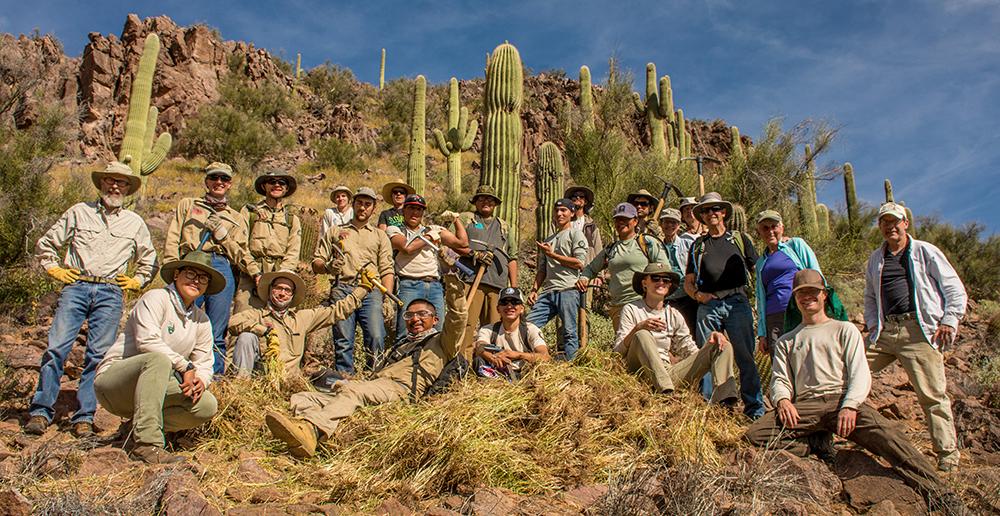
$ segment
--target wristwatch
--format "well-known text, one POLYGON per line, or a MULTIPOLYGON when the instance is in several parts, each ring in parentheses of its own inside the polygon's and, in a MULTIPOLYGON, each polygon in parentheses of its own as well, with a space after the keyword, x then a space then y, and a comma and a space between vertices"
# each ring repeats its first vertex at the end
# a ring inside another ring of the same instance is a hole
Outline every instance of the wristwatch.
POLYGON ((186 374, 186 372, 195 370, 195 368, 194 364, 189 361, 184 371, 186 374))

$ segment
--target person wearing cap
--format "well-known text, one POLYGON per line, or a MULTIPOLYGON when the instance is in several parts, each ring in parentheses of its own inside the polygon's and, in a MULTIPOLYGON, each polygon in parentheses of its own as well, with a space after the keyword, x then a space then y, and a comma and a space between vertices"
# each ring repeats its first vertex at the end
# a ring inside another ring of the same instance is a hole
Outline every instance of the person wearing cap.
POLYGON ((517 380, 526 363, 532 363, 549 360, 548 348, 538 326, 529 321, 523 320, 524 302, 520 289, 513 287, 508 287, 501 290, 499 297, 499 305, 500 321, 480 327, 477 333, 476 342, 474 368, 479 376, 490 377, 502 377, 512 380, 517 380))
POLYGON ((326 328, 344 319, 358 308, 373 286, 363 272, 358 280, 358 286, 346 297, 328 306, 309 309, 297 309, 306 295, 306 285, 298 275, 290 271, 265 272, 257 286, 258 296, 268 300, 266 308, 251 309, 235 314, 230 321, 229 332, 236 337, 233 353, 233 366, 237 376, 250 376, 261 357, 271 355, 281 364, 286 375, 299 374, 307 339, 310 333, 326 328), (266 344, 261 348, 262 341, 266 344))
POLYGON ((704 226, 698 218, 694 216, 693 209, 698 203, 695 197, 682 197, 678 208, 681 214, 682 221, 685 227, 683 232, 680 233, 680 237, 692 243, 700 236, 704 233, 704 226))
MULTIPOLYGON (((753 315, 747 295, 747 288, 758 257, 750 239, 740 232, 727 230, 726 224, 732 212, 732 205, 715 192, 709 192, 700 198, 692 212, 707 226, 707 233, 697 239, 692 245, 687 265, 684 288, 688 295, 699 303, 696 327, 697 345, 703 346, 713 331, 725 331, 733 345, 734 354, 740 373, 741 396, 744 406, 744 414, 753 420, 765 413, 760 378, 754 359, 755 337, 753 315)), ((707 396, 710 392, 710 387, 705 381, 702 392, 707 396)))
POLYGON ((212 264, 211 254, 193 250, 179 260, 164 264, 160 274, 167 286, 146 292, 131 310, 125 328, 98 367, 95 385, 97 397, 103 407, 113 414, 131 421, 134 443, 130 451, 133 458, 154 464, 176 463, 184 460, 164 450, 164 432, 173 432, 197 427, 211 419, 217 411, 217 400, 207 389, 213 379, 213 333, 211 323, 205 311, 195 303, 198 298, 223 291, 226 279, 212 264))
MULTIPOLYGON (((682 215, 678 209, 666 208, 661 211, 659 222, 663 236, 662 241, 669 263, 675 272, 683 274, 686 269, 691 245, 694 241, 680 236, 680 227, 682 220, 682 215)), ((688 296, 683 288, 676 288, 667 298, 667 303, 682 315, 690 333, 694 334, 696 330, 697 311, 698 303, 688 296)))
MULTIPOLYGON (((320 238, 312 263, 312 271, 317 274, 329 273, 331 286, 329 302, 336 302, 349 296, 355 289, 359 272, 368 266, 374 270, 382 285, 391 293, 394 283, 394 265, 390 242, 385 232, 369 224, 377 200, 375 191, 368 187, 359 187, 352 198, 353 217, 348 223, 332 228, 320 238)), ((372 291, 361 303, 360 308, 332 327, 335 352, 335 367, 337 371, 348 374, 355 374, 354 346, 356 325, 361 324, 362 336, 370 368, 383 352, 386 334, 385 321, 391 321, 394 314, 394 303, 379 291, 372 291)))
MULTIPOLYGON (((414 299, 421 298, 430 301, 435 307, 438 313, 444 313, 444 291, 441 277, 438 252, 426 241, 433 242, 442 252, 445 247, 453 249, 462 249, 469 245, 464 225, 458 219, 454 220, 454 233, 439 225, 426 226, 422 224, 427 205, 423 196, 412 194, 407 196, 402 206, 404 227, 389 226, 386 231, 395 254, 395 267, 398 289, 397 294, 404 306, 414 299)), ((397 314, 396 326, 401 334, 405 324, 402 311, 397 314)), ((439 320, 437 329, 439 329, 444 320, 439 320)))
POLYGON ((641 235, 636 232, 637 220, 637 212, 635 206, 629 203, 619 203, 613 213, 614 226, 618 239, 604 248, 583 268, 576 287, 583 292, 590 286, 599 286, 604 284, 604 279, 600 276, 603 270, 608 270, 608 288, 611 299, 608 308, 615 330, 619 327, 621 310, 626 305, 642 297, 630 287, 634 274, 643 270, 649 263, 667 263, 667 257, 663 248, 658 240, 648 235, 641 235))
POLYGON ((163 261, 165 265, 194 250, 201 250, 211 255, 213 267, 222 274, 226 281, 223 290, 197 301, 211 319, 214 338, 215 373, 221 375, 225 370, 226 343, 225 338, 237 284, 236 271, 251 274, 256 266, 247 250, 248 236, 247 220, 237 210, 229 206, 228 195, 233 179, 233 170, 228 164, 213 162, 205 168, 205 195, 200 198, 185 198, 178 202, 168 227, 165 239, 163 261))
POLYGON ((246 204, 239 213, 248 223, 248 249, 250 260, 247 264, 247 273, 241 271, 232 313, 238 313, 249 308, 264 308, 267 299, 257 297, 255 290, 262 274, 279 270, 294 271, 298 268, 301 246, 302 224, 296 208, 287 201, 297 188, 296 179, 289 174, 279 171, 270 171, 255 179, 255 192, 265 196, 263 200, 255 204, 246 204))
POLYGON ((574 229, 579 229, 587 240, 588 248, 584 262, 589 263, 604 246, 601 234, 594 219, 589 215, 594 205, 594 192, 586 187, 577 185, 566 189, 564 196, 572 201, 574 206, 574 217, 572 222, 574 229))
POLYGON ((622 310, 621 322, 617 329, 613 349, 621 355, 628 371, 632 373, 639 372, 652 384, 658 393, 666 393, 678 389, 696 388, 705 374, 711 372, 714 384, 712 401, 730 406, 736 403, 737 395, 732 347, 722 333, 712 331, 705 346, 698 349, 680 313, 665 303, 667 296, 678 287, 680 276, 669 264, 651 263, 632 277, 632 289, 643 298, 626 305, 622 310))
MULTIPOLYGON (((456 251, 461 256, 460 263, 472 270, 483 269, 483 275, 477 290, 470 300, 467 326, 461 349, 463 355, 470 361, 472 354, 475 335, 480 325, 484 323, 494 323, 499 320, 498 305, 499 292, 503 288, 517 285, 517 242, 511 240, 507 222, 495 216, 495 210, 503 201, 497 196, 494 188, 489 185, 480 185, 469 202, 476 208, 472 220, 465 227, 470 246, 456 251)), ((466 278, 466 282, 470 285, 474 282, 474 278, 466 278)))
POLYGON ((960 453, 957 447, 954 419, 946 388, 943 353, 954 343, 968 300, 964 285, 945 255, 935 245, 908 236, 909 221, 904 206, 890 202, 880 206, 877 222, 885 243, 872 253, 867 264, 864 294, 864 317, 868 335, 868 362, 874 374, 898 360, 906 372, 925 415, 940 470, 949 471, 958 465, 960 453))
POLYGON ((466 326, 467 315, 464 283, 453 273, 447 273, 444 278, 446 307, 445 322, 441 331, 435 329, 439 316, 433 304, 423 299, 412 300, 405 308, 406 333, 368 380, 340 380, 334 383, 330 393, 310 391, 296 393, 290 398, 291 417, 282 412, 274 411, 266 413, 265 422, 273 436, 287 444, 289 453, 297 457, 310 457, 315 455, 318 444, 333 435, 339 424, 362 407, 401 401, 421 399, 439 385, 463 358, 459 356, 461 336, 466 326))
POLYGON ((784 331, 784 315, 791 299, 792 280, 798 270, 809 269, 821 271, 816 255, 808 244, 799 237, 785 238, 782 216, 776 210, 766 210, 757 215, 756 222, 757 233, 766 246, 755 264, 755 296, 757 304, 757 329, 758 349, 766 353, 772 353, 771 345, 784 331))
POLYGON ((391 207, 380 212, 377 223, 379 229, 386 231, 388 227, 393 226, 400 228, 404 226, 404 217, 402 211, 402 206, 407 196, 416 193, 415 189, 406 183, 401 178, 384 185, 381 192, 383 200, 391 205, 391 207))
POLYGON ((540 328, 545 326, 554 318, 558 317, 561 323, 561 338, 565 360, 572 360, 580 346, 578 319, 582 293, 575 288, 584 264, 588 248, 586 239, 581 231, 572 226, 572 218, 575 208, 572 201, 564 198, 554 202, 553 221, 557 231, 541 242, 536 242, 538 249, 538 264, 531 292, 528 297, 528 302, 532 307, 526 318, 529 323, 540 328))
POLYGON ((816 450, 813 435, 834 432, 886 460, 910 487, 914 488, 932 504, 956 505, 957 499, 937 476, 932 466, 901 432, 875 410, 865 404, 872 383, 862 335, 852 322, 832 319, 826 313, 827 292, 822 274, 814 269, 802 269, 793 278, 793 299, 803 317, 802 323, 790 332, 779 337, 774 346, 770 395, 775 410, 768 412, 749 427, 745 437, 751 444, 769 449, 784 449, 803 458, 811 452, 828 461, 833 460, 835 450, 816 450))
POLYGON ((627 195, 627 202, 636 207, 637 215, 637 221, 636 232, 640 234, 648 234, 658 239, 662 238, 661 230, 656 221, 652 220, 655 209, 658 203, 658 199, 645 189, 641 189, 637 192, 627 195))
POLYGON ((150 282, 157 268, 156 255, 147 226, 139 215, 122 207, 126 197, 140 188, 140 178, 125 164, 113 161, 102 171, 92 171, 91 178, 100 195, 96 201, 77 203, 64 212, 35 245, 36 258, 48 275, 63 284, 48 336, 48 345, 41 359, 38 383, 29 409, 30 417, 24 431, 33 434, 42 434, 53 419, 65 362, 85 321, 89 328, 84 360, 76 395, 79 406, 71 418, 72 432, 78 436, 91 436, 96 405, 93 384, 96 367, 114 341, 123 311, 123 290, 137 291, 150 282), (135 262, 135 275, 127 276, 129 262, 135 262), (59 256, 65 248, 65 256, 59 256))
POLYGON ((342 225, 348 223, 353 217, 353 209, 351 203, 352 192, 347 186, 341 185, 337 185, 332 191, 329 198, 333 202, 334 206, 325 210, 321 225, 320 235, 326 234, 330 228, 342 225))

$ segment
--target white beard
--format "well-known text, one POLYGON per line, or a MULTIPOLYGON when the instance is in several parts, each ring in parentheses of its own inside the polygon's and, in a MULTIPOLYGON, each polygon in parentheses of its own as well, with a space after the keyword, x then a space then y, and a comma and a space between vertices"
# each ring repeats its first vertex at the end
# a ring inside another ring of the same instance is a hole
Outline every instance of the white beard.
POLYGON ((268 301, 272 307, 278 311, 282 311, 288 308, 292 300, 292 298, 284 302, 276 302, 273 298, 268 301))
POLYGON ((102 194, 101 197, 103 203, 107 208, 112 209, 116 209, 121 208, 124 202, 125 195, 119 194, 102 194))

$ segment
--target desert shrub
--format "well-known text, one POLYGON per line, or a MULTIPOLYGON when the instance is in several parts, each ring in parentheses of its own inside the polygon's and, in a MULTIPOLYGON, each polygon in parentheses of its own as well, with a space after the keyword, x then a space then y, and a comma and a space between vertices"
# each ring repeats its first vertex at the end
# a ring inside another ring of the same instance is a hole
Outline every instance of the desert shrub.
POLYGON ((308 71, 304 79, 305 84, 317 95, 330 105, 345 104, 356 106, 360 104, 365 95, 362 93, 364 89, 351 70, 328 62, 308 71))
POLYGON ((314 142, 311 149, 315 156, 311 163, 314 168, 332 168, 339 172, 346 172, 362 170, 364 166, 363 154, 359 148, 349 142, 331 136, 327 138, 314 142))
POLYGON ((378 148, 380 153, 395 155, 407 153, 409 138, 409 129, 411 121, 413 105, 413 90, 415 83, 414 79, 406 78, 399 78, 387 82, 379 97, 380 101, 378 109, 379 113, 384 120, 384 126, 380 128, 378 148))

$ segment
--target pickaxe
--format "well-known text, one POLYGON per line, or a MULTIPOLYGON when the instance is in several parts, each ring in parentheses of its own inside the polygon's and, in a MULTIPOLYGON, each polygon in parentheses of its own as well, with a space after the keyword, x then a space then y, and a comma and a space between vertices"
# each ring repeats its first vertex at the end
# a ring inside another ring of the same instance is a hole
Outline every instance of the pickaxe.
MULTIPOLYGON (((441 247, 437 245, 425 236, 425 234, 430 228, 425 228, 425 229, 406 242, 408 246, 414 239, 419 239, 424 241, 426 245, 440 255, 441 251, 441 247)), ((471 277, 475 275, 475 271, 471 269, 457 260, 455 260, 454 265, 462 274, 468 277, 471 277)))
POLYGON ((703 164, 705 160, 722 164, 722 161, 713 157, 700 155, 698 156, 694 156, 681 158, 681 161, 695 161, 697 164, 697 171, 699 179, 699 196, 703 196, 705 193, 703 170, 703 164))
POLYGON ((678 197, 683 197, 683 193, 672 183, 662 178, 658 178, 664 183, 664 186, 653 216, 653 221, 658 221, 661 210, 669 205, 669 196, 672 190, 678 197))

